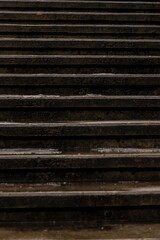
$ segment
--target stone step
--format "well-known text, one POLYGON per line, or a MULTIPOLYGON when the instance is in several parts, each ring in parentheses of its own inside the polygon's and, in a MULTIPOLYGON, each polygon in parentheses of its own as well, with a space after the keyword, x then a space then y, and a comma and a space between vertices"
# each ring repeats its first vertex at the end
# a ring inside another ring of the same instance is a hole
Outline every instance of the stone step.
POLYGON ((158 25, 126 25, 128 24, 124 25, 118 24, 120 25, 105 24, 101 25, 89 24, 25 24, 15 23, 11 24, 5 23, 1 23, 0 26, 0 33, 4 35, 8 33, 31 33, 38 34, 46 33, 63 35, 68 34, 115 34, 126 35, 124 36, 130 35, 135 36, 139 34, 152 35, 159 35, 160 33, 160 26, 158 25))
MULTIPOLYGON (((50 64, 52 65, 40 65, 37 63, 34 65, 29 65, 24 64, 24 60, 22 65, 3 65, 2 61, 0 64, 0 74, 11 74, 9 73, 16 74, 68 74, 109 74, 107 73, 114 74, 141 74, 139 75, 145 74, 143 75, 151 74, 155 75, 160 74, 160 69, 158 64, 153 65, 149 65, 150 59, 147 60, 147 55, 146 57, 145 55, 146 59, 140 59, 139 63, 144 61, 147 65, 140 65, 136 64, 136 62, 136 58, 135 60, 133 55, 131 60, 135 63, 135 64, 131 64, 130 60, 130 65, 126 65, 122 64, 120 65, 115 63, 115 65, 111 65, 103 63, 102 65, 98 65, 93 64, 87 65, 88 64, 78 65, 61 65, 60 61, 59 60, 60 65, 50 64)), ((66 62, 67 60, 67 54, 66 56, 66 62)), ((27 59, 28 63, 29 64, 29 58, 28 60, 27 59)), ((6 59, 6 64, 7 62, 7 57, 6 59)), ((12 64, 15 61, 13 60, 12 64)), ((100 60, 99 59, 99 64, 100 64, 100 60)), ((19 58, 19 62, 20 64, 20 60, 19 58)), ((108 61, 109 63, 109 58, 108 61)), ((119 62, 120 64, 120 59, 119 62)))
POLYGON ((78 88, 81 86, 116 86, 137 86, 135 87, 142 86, 157 86, 157 88, 160 84, 160 74, 115 74, 105 73, 101 73, 99 74, 45 74, 0 74, 0 87, 21 86, 37 86, 35 87, 41 86, 45 87, 46 86, 50 86, 48 87, 55 86, 62 86, 62 87, 66 86, 70 87, 71 86, 78 86, 78 88))
POLYGON ((109 120, 107 121, 118 120, 159 120, 160 113, 160 109, 158 108, 113 108, 115 109, 107 108, 58 108, 34 108, 36 107, 28 108, 19 108, 15 108, 9 109, 6 108, 0 109, 0 122, 28 122, 32 123, 39 122, 44 122, 51 123, 56 122, 79 121, 104 121, 109 120))
POLYGON ((86 183, 80 184, 73 184, 58 186, 53 184, 51 185, 29 185, 31 184, 22 185, 14 184, 16 185, 1 184, 0 187, 1 190, 0 195, 0 205, 1 211, 0 218, 1 226, 12 222, 12 226, 16 222, 28 223, 32 224, 36 223, 40 225, 48 223, 53 226, 62 224, 62 222, 69 225, 74 222, 76 227, 77 222, 81 226, 87 222, 93 226, 103 226, 110 223, 138 223, 136 222, 143 223, 145 217, 147 223, 152 221, 155 223, 159 221, 159 204, 160 192, 159 183, 151 184, 146 182, 146 183, 108 184, 101 183, 97 184, 90 184, 86 183))
MULTIPOLYGON (((38 95, 40 96, 40 94, 43 100, 43 96, 49 96, 51 100, 53 96, 65 97, 70 96, 72 98, 76 97, 81 99, 81 97, 91 97, 95 96, 95 99, 100 96, 111 96, 111 98, 115 96, 121 98, 121 96, 138 96, 136 97, 141 96, 147 99, 148 94, 151 98, 160 94, 160 87, 152 86, 153 87, 147 86, 142 87, 130 86, 120 86, 116 85, 118 86, 107 86, 109 87, 105 88, 102 86, 98 86, 90 87, 92 86, 85 87, 81 86, 81 87, 76 86, 64 87, 58 87, 60 86, 54 87, 42 87, 44 86, 38 87, 27 86, 25 87, 1 87, 0 90, 0 95, 3 95, 2 96, 7 94, 9 97, 13 92, 15 95, 22 96, 20 95, 34 97, 38 95)), ((102 105, 100 105, 100 108, 102 108, 102 105)), ((45 99, 44 102, 46 101, 45 99)), ((142 106, 141 109, 143 108, 142 106)), ((95 111, 97 110, 96 108, 95 111)))
POLYGON ((62 152, 87 152, 91 149, 108 148, 160 148, 159 139, 159 121, 147 120, 139 121, 135 120, 111 121, 81 121, 73 122, 69 121, 62 123, 60 119, 59 122, 48 122, 44 120, 45 115, 42 119, 44 119, 43 123, 39 121, 37 122, 17 122, 17 123, 9 121, 10 122, 1 122, 0 125, 1 132, 0 133, 0 148, 50 148, 57 149, 62 152))
POLYGON ((12 37, 8 38, 0 38, 0 55, 43 55, 102 55, 131 55, 140 56, 147 55, 160 56, 160 40, 139 40, 131 39, 133 40, 119 39, 96 39, 92 38, 88 39, 82 38, 52 38, 48 39, 38 38, 15 38, 12 37))
POLYGON ((55 149, 34 149, 0 149, 0 169, 47 169, 98 169, 104 169, 102 168, 110 169, 129 168, 146 169, 160 167, 159 156, 160 158, 160 149, 94 149, 88 154, 83 153, 79 154, 74 153, 66 154, 62 153, 55 149))
POLYGON ((84 56, 76 55, 71 56, 69 55, 37 55, 7 55, 9 56, 4 55, 0 55, 0 66, 4 66, 5 65, 10 66, 11 65, 17 66, 17 65, 21 66, 25 65, 30 66, 41 66, 39 65, 46 66, 51 66, 49 65, 58 66, 104 66, 108 65, 109 66, 130 66, 134 65, 135 66, 139 65, 146 66, 159 66, 160 64, 160 56, 111 56, 99 55, 101 56, 93 55, 82 55, 84 56))
POLYGON ((159 108, 160 104, 160 97, 158 96, 110 96, 96 95, 74 96, 67 96, 45 95, 0 95, 0 108, 10 109, 13 108, 49 108, 70 108, 68 109, 77 108, 113 108, 111 109, 118 108, 116 109, 123 108, 159 108))
MULTIPOLYGON (((92 64, 88 65, 87 64, 81 65, 57 65, 53 64, 49 65, 38 65, 8 65, 3 65, 3 62, 0 66, 0 74, 53 74, 104 74, 135 74, 146 75, 151 74, 155 75, 160 74, 160 69, 158 64, 156 65, 150 65, 149 62, 150 59, 139 59, 143 61, 142 62, 146 60, 146 65, 131 64, 131 60, 129 65, 108 65, 110 64, 99 65, 92 64)), ((136 58, 135 60, 133 55, 132 58, 133 62, 136 62, 136 58)), ((30 59, 26 60, 29 64, 29 60, 30 59)), ((67 60, 67 54, 66 56, 66 62, 67 60)), ((100 60, 99 59, 99 64, 100 64, 100 60)), ((7 59, 6 57, 6 61, 7 63, 7 59)), ((80 54, 79 57, 81 57, 80 54)), ((20 63, 20 58, 19 61, 20 63)), ((108 61, 109 63, 109 58, 108 61)))
MULTIPOLYGON (((123 182, 129 182, 138 181, 142 183, 149 181, 153 183, 160 181, 160 165, 159 161, 160 155, 160 149, 97 149, 93 149, 88 153, 62 153, 56 149, 29 149, 0 149, 0 183, 49 183, 54 185, 54 183, 62 185, 65 183, 79 183, 85 181, 89 183, 93 182, 92 188, 96 182, 108 182, 112 183, 123 182)), ((9 191, 8 186, 7 189, 9 191)))
POLYGON ((53 12, 49 11, 50 12, 44 11, 4 11, 0 10, 0 21, 20 21, 21 23, 24 21, 40 21, 40 23, 47 21, 54 21, 55 23, 63 21, 68 22, 66 21, 72 22, 77 21, 75 22, 79 22, 83 21, 83 24, 89 21, 98 23, 99 22, 118 23, 127 23, 132 22, 137 23, 152 23, 159 22, 160 13, 122 13, 102 12, 97 10, 97 12, 77 12, 72 10, 65 12, 62 11, 58 12, 57 11, 53 12))
POLYGON ((149 10, 154 10, 158 11, 160 9, 160 5, 159 2, 155 1, 152 2, 148 1, 120 1, 85 1, 81 0, 77 1, 71 0, 73 1, 67 1, 63 0, 59 1, 46 0, 48 1, 34 0, 27 1, 23 0, 11 0, 13 1, 7 0, 1 0, 0 4, 0 8, 20 8, 25 9, 23 8, 32 9, 45 9, 43 8, 50 9, 96 9, 111 10, 115 9, 116 10, 136 10, 140 11, 149 10))
POLYGON ((130 136, 128 137, 135 136, 159 136, 160 134, 159 130, 160 126, 160 121, 151 121, 108 121, 86 122, 83 121, 79 122, 55 123, 23 123, 1 122, 0 125, 0 136, 3 137, 105 137, 130 136))
POLYGON ((160 56, 148 56, 144 55, 140 56, 130 55, 126 56, 120 55, 0 55, 0 73, 3 74, 29 74, 27 73, 34 74, 54 74, 103 74, 107 73, 120 74, 160 74, 160 69, 159 67, 160 63, 160 56))
POLYGON ((25 48, 24 49, 20 48, 21 49, 7 48, 0 48, 0 55, 33 55, 31 54, 38 55, 67 55, 92 55, 105 55, 126 56, 130 56, 128 55, 135 56, 160 56, 160 50, 156 49, 152 48, 154 49, 119 49, 95 49, 91 48, 85 49, 74 49, 76 48, 70 49, 66 49, 68 48, 62 49, 58 48, 56 49, 50 48, 52 49, 42 49, 34 48, 29 49, 25 48))
POLYGON ((63 152, 69 153, 72 152, 76 152, 80 153, 82 152, 87 153, 92 149, 125 148, 156 148, 154 149, 160 148, 159 137, 160 136, 152 136, 148 135, 144 136, 125 136, 121 135, 121 137, 119 136, 110 136, 102 137, 98 136, 94 137, 94 138, 90 136, 74 137, 57 137, 53 136, 43 137, 24 137, 6 137, 1 137, 0 142, 0 148, 49 148, 58 149, 58 151, 63 152))
POLYGON ((143 39, 145 40, 125 39, 96 39, 92 38, 88 39, 79 38, 53 38, 49 39, 37 38, 0 38, 0 47, 3 48, 16 49, 17 51, 20 49, 36 49, 36 48, 40 50, 47 49, 51 50, 52 49, 62 49, 64 52, 64 49, 97 49, 95 50, 102 49, 117 49, 134 49, 132 50, 139 49, 144 49, 147 51, 151 50, 149 49, 154 49, 159 50, 160 48, 160 40, 149 40, 143 39))

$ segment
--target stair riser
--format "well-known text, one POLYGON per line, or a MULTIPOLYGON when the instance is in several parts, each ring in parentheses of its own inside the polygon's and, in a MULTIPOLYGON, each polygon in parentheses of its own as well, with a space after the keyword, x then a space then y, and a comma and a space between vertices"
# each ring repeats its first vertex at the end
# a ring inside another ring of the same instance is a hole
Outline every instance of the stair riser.
POLYGON ((53 35, 59 34, 59 36, 65 34, 96 34, 105 34, 110 35, 115 34, 113 35, 119 34, 127 36, 128 35, 140 35, 144 34, 149 35, 160 35, 160 29, 159 25, 148 25, 150 26, 144 25, 106 25, 96 25, 92 24, 88 25, 74 24, 56 24, 40 24, 42 25, 34 24, 0 24, 0 32, 3 33, 28 33, 32 34, 33 33, 37 33, 42 35, 42 33, 46 34, 49 33, 53 35))
POLYGON ((119 10, 136 10, 140 11, 149 10, 156 10, 156 11, 160 10, 160 3, 156 2, 151 3, 146 1, 136 2, 133 1, 129 3, 121 2, 117 3, 113 1, 108 2, 100 1, 99 3, 92 1, 65 1, 59 1, 61 2, 55 1, 49 1, 45 2, 39 1, 30 1, 29 3, 24 1, 6 1, 2 0, 0 4, 1 9, 6 8, 18 8, 25 9, 23 8, 30 9, 79 9, 97 9, 110 10, 114 9, 119 10))
POLYGON ((1 137, 0 144, 0 148, 38 148, 36 149, 42 148, 46 148, 57 149, 63 153, 66 152, 70 152, 68 153, 75 152, 83 152, 87 153, 91 151, 93 148, 93 152, 97 153, 99 148, 100 149, 104 150, 105 153, 105 148, 156 148, 160 148, 160 141, 159 137, 133 137, 129 136, 131 137, 113 137, 107 138, 103 137, 91 138, 87 137, 83 138, 78 137, 66 138, 65 137, 61 138, 43 138, 43 141, 39 136, 39 140, 32 137, 30 138, 8 138, 2 139, 1 137))
MULTIPOLYGON (((23 86, 23 81, 22 84, 22 88, 21 86, 13 87, 3 86, 5 87, 0 87, 0 94, 5 95, 12 95, 14 92, 14 95, 40 95, 38 94, 48 95, 71 96, 82 96, 90 94, 95 96, 96 98, 96 95, 117 96, 146 96, 148 95, 153 96, 160 95, 160 86, 108 86, 110 85, 102 86, 67 86, 69 87, 63 86, 54 86, 54 85, 46 87, 46 86, 39 87, 37 86, 23 86)), ((149 106, 154 107, 159 107, 158 102, 160 100, 154 100, 155 104, 153 105, 150 103, 149 106)), ((27 106, 34 106, 34 99, 30 100, 30 104, 28 105, 27 106)), ((49 106, 55 107, 54 103, 55 102, 50 100, 50 104, 49 106)), ((142 107, 147 107, 146 103, 145 106, 144 105, 141 100, 141 104, 143 104, 139 106, 142 108, 142 107)), ((22 106, 22 102, 16 105, 18 106, 22 106)), ((117 103, 117 108, 122 106, 121 105, 117 103)), ((10 106, 11 105, 6 103, 6 107, 10 106)), ((44 107, 44 106, 43 102, 42 105, 37 107, 44 107)), ((2 106, 1 103, 2 100, 0 100, 0 107, 2 106)), ((137 104, 133 104, 136 105, 132 107, 138 107, 137 104)), ((25 101, 24 102, 24 107, 27 107, 26 106, 25 101)), ((46 107, 47 109, 48 105, 46 102, 46 107)), ((102 106, 107 107, 108 106, 106 103, 106 106, 104 105, 102 106)), ((78 102, 77 104, 77 108, 79 106, 78 102)), ((83 103, 83 99, 82 101, 81 106, 83 103)), ((151 99, 150 102, 153 102, 151 99)), ((85 106, 88 107, 88 104, 85 106)), ((147 99, 146 98, 147 103, 148 103, 147 99)), ((101 105, 98 106, 101 107, 101 105)), ((42 101, 45 102, 47 101, 42 101)))
POLYGON ((26 66, 30 66, 35 67, 40 66, 45 67, 50 66, 54 67, 59 66, 59 67, 68 66, 68 67, 73 66, 78 66, 83 68, 88 67, 95 67, 95 66, 99 67, 110 66, 118 67, 135 66, 133 67, 140 66, 144 66, 142 67, 150 66, 155 67, 160 66, 160 56, 112 56, 98 55, 94 56, 86 55, 79 56, 75 55, 74 56, 70 55, 69 56, 63 55, 51 55, 47 56, 43 55, 37 56, 38 55, 34 55, 16 56, 18 55, 5 56, 1 55, 3 56, 0 56, 0 66, 18 66, 20 67, 25 65, 26 66))
POLYGON ((125 38, 132 40, 133 38, 139 40, 143 39, 149 40, 153 39, 155 40, 160 39, 160 34, 157 33, 152 35, 148 33, 143 34, 145 33, 134 34, 130 33, 126 34, 116 33, 109 33, 111 34, 105 33, 69 33, 71 32, 65 33, 45 33, 35 32, 31 33, 29 32, 25 33, 7 32, 0 32, 0 37, 3 38, 34 38, 51 39, 56 38, 54 39, 62 38, 66 39, 75 38, 80 39, 78 38, 84 39, 88 38, 89 39, 100 39, 98 38, 104 39, 108 39, 106 40, 113 39, 127 39, 125 38))
POLYGON ((100 170, 102 169, 96 170, 92 169, 88 170, 85 169, 77 170, 72 169, 68 170, 62 170, 64 169, 58 170, 22 170, 0 170, 0 183, 26 183, 24 184, 33 183, 67 183, 76 182, 80 183, 85 182, 114 182, 112 183, 127 181, 132 182, 136 181, 143 182, 159 182, 160 180, 160 169, 153 170, 153 169, 148 170, 148 169, 137 170, 135 168, 126 170, 124 169, 116 170, 110 169, 112 170, 100 170))
POLYGON ((8 22, 8 23, 12 21, 12 23, 37 23, 42 24, 47 22, 54 23, 84 23, 96 23, 108 24, 112 23, 119 24, 123 23, 130 24, 128 23, 143 24, 150 24, 150 23, 154 24, 158 24, 160 15, 159 13, 150 14, 152 13, 145 14, 141 13, 135 14, 137 13, 117 13, 102 13, 104 12, 99 13, 83 12, 84 13, 72 12, 72 11, 68 13, 66 12, 49 13, 43 12, 20 12, 16 12, 2 11, 4 12, 0 12, 0 22, 8 22))
POLYGON ((106 124, 102 122, 101 124, 97 124, 92 122, 88 122, 87 124, 80 123, 76 123, 72 124, 68 123, 47 124, 35 124, 21 123, 15 124, 10 123, 6 124, 4 123, 0 124, 0 134, 1 138, 5 138, 9 137, 14 138, 20 137, 21 138, 40 138, 45 141, 45 138, 57 138, 55 137, 63 138, 61 137, 68 138, 85 138, 89 137, 93 138, 113 137, 111 138, 124 137, 149 137, 160 136, 160 125, 156 123, 145 122, 141 124, 131 122, 131 124, 119 122, 115 124, 111 122, 106 124))
POLYGON ((89 227, 98 228, 104 227, 110 223, 114 224, 115 223, 121 224, 126 223, 144 223, 144 218, 146 223, 150 222, 155 223, 160 221, 160 216, 159 207, 155 208, 154 206, 149 208, 114 208, 101 208, 103 209, 94 208, 68 209, 70 210, 64 209, 59 210, 57 209, 43 209, 39 210, 31 209, 25 209, 1 210, 0 217, 0 222, 1 226, 12 226, 14 227, 18 225, 19 226, 52 226, 65 229, 64 228, 68 229, 70 227, 83 228, 89 227))
POLYGON ((0 66, 0 73, 8 74, 15 73, 28 73, 32 74, 39 73, 43 73, 50 74, 48 73, 67 74, 85 74, 104 73, 109 73, 130 74, 128 73, 135 74, 160 74, 160 67, 158 66, 153 66, 149 65, 143 66, 144 65, 138 66, 131 65, 115 66, 101 66, 97 67, 96 65, 91 65, 81 66, 83 65, 75 66, 58 66, 54 65, 50 66, 40 66, 42 67, 34 66, 27 66, 21 65, 23 66, 0 66))
POLYGON ((76 110, 77 109, 68 109, 64 108, 60 109, 39 109, 35 108, 33 109, 10 109, 6 109, 0 110, 0 121, 17 122, 49 122, 47 123, 56 122, 79 121, 93 121, 120 120, 159 120, 160 116, 160 110, 150 109, 145 109, 145 110, 141 108, 133 109, 98 109, 88 109, 84 108, 76 110))
MULTIPOLYGON (((59 174, 63 172, 68 173, 72 171, 77 172, 81 173, 82 171, 86 172, 97 171, 97 169, 102 172, 108 171, 118 173, 119 171, 124 172, 134 171, 138 173, 138 171, 144 172, 151 171, 156 173, 156 170, 159 171, 160 165, 159 159, 160 157, 160 152, 155 150, 154 153, 153 149, 145 153, 141 153, 146 150, 144 148, 139 154, 135 154, 130 148, 130 154, 120 152, 122 153, 108 154, 94 154, 86 155, 82 154, 72 155, 58 155, 58 152, 51 155, 37 155, 31 152, 27 154, 25 151, 18 155, 15 154, 15 150, 6 151, 9 155, 3 155, 1 149, 0 162, 0 169, 5 171, 5 170, 9 172, 14 171, 18 174, 18 170, 29 172, 34 171, 39 173, 42 172, 54 172, 59 174)), ((40 150, 42 153, 42 149, 40 150)))
POLYGON ((147 55, 154 56, 159 56, 160 54, 160 50, 158 49, 149 49, 145 50, 141 49, 127 49, 129 50, 123 49, 99 49, 67 49, 65 48, 60 50, 51 48, 52 49, 37 49, 39 48, 31 49, 16 49, 16 50, 9 48, 1 48, 0 51, 0 55, 33 55, 31 54, 38 55, 65 55, 63 54, 68 55, 117 55, 115 56, 122 55, 126 55, 145 56, 149 56, 147 55))
POLYGON ((132 39, 132 40, 127 39, 123 40, 119 39, 93 39, 84 39, 82 35, 82 38, 71 38, 61 39, 60 37, 56 39, 57 38, 53 39, 29 38, 12 38, 0 39, 0 47, 6 49, 22 50, 27 49, 32 50, 30 49, 37 50, 35 49, 44 50, 55 50, 64 51, 65 49, 69 51, 78 50, 83 50, 85 49, 89 51, 90 50, 101 50, 105 51, 110 50, 114 51, 119 50, 132 50, 136 51, 141 50, 147 51, 154 50, 160 51, 160 41, 158 40, 154 40, 154 38, 151 40, 145 40, 139 39, 141 40, 136 40, 132 39))
POLYGON ((4 210, 5 209, 17 209, 15 208, 21 209, 23 208, 28 209, 33 208, 31 209, 36 209, 45 208, 52 209, 53 207, 59 209, 67 209, 76 208, 74 209, 83 208, 106 208, 110 207, 117 208, 124 207, 133 208, 131 207, 138 208, 140 207, 145 208, 153 208, 153 205, 155 208, 159 207, 160 195, 158 191, 152 191, 154 192, 149 191, 133 192, 135 191, 129 193, 125 191, 90 191, 76 191, 78 192, 71 191, 67 192, 62 191, 52 192, 53 191, 42 193, 44 192, 15 192, 17 193, 12 192, 12 194, 9 192, 1 193, 0 204, 0 208, 4 210))
POLYGON ((105 86, 110 87, 117 88, 115 87, 126 89, 143 88, 152 88, 160 86, 160 76, 158 73, 157 75, 151 74, 146 75, 140 74, 142 75, 136 74, 132 75, 132 74, 110 74, 105 73, 97 74, 88 74, 83 75, 79 74, 73 75, 75 74, 18 74, 14 74, 0 74, 0 84, 1 88, 4 87, 26 87, 30 89, 32 85, 32 87, 41 87, 46 88, 50 87, 65 88, 69 89, 73 87, 74 89, 79 88, 92 87, 101 88, 105 86))

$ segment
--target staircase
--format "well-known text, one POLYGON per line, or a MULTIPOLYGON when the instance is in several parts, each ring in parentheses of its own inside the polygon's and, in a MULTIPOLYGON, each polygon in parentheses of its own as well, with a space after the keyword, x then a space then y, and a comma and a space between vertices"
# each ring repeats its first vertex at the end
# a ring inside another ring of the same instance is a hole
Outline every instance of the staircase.
MULTIPOLYGON (((9 228, 22 228, 27 227, 39 229, 38 238, 49 239, 41 229, 46 227, 54 239, 97 239, 160 238, 160 102, 160 2, 142 1, 135 1, 50 0, 0 0, 0 235, 0 239, 10 239, 8 234, 9 228)), ((16 239, 26 238, 23 231, 16 239)))

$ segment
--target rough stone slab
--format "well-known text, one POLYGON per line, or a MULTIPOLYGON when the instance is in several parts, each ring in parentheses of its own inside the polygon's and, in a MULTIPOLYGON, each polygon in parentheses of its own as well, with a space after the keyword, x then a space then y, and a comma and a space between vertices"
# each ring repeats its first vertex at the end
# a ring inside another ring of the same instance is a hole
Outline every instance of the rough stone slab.
POLYGON ((156 136, 160 136, 160 121, 108 121, 104 122, 86 122, 64 123, 6 123, 0 123, 0 137, 56 137, 60 137, 81 136, 85 137, 94 136, 98 137, 99 136, 156 136))

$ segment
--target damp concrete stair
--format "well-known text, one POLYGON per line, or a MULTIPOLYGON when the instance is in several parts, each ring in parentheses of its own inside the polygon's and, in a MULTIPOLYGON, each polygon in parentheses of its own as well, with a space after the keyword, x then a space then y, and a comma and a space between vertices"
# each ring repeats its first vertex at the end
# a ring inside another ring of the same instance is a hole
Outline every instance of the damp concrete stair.
MULTIPOLYGON (((69 237, 82 239, 90 236, 90 239, 104 239, 109 229, 117 228, 117 235, 112 230, 107 239, 118 239, 121 235, 123 239, 134 238, 155 238, 160 236, 159 227, 160 188, 159 184, 160 176, 160 58, 160 3, 156 1, 124 1, 44 0, 0 0, 0 7, 0 226, 6 227, 33 226, 60 228, 62 240, 66 228, 79 228, 83 229, 80 235, 69 233, 69 237), (140 228, 138 233, 127 234, 131 229, 140 228), (149 226, 154 230, 147 234, 145 229, 149 226), (92 229, 95 235, 85 231, 86 227, 92 229), (123 235, 120 229, 122 224, 125 230, 123 235)), ((0 234, 8 230, 0 228, 0 234)))

